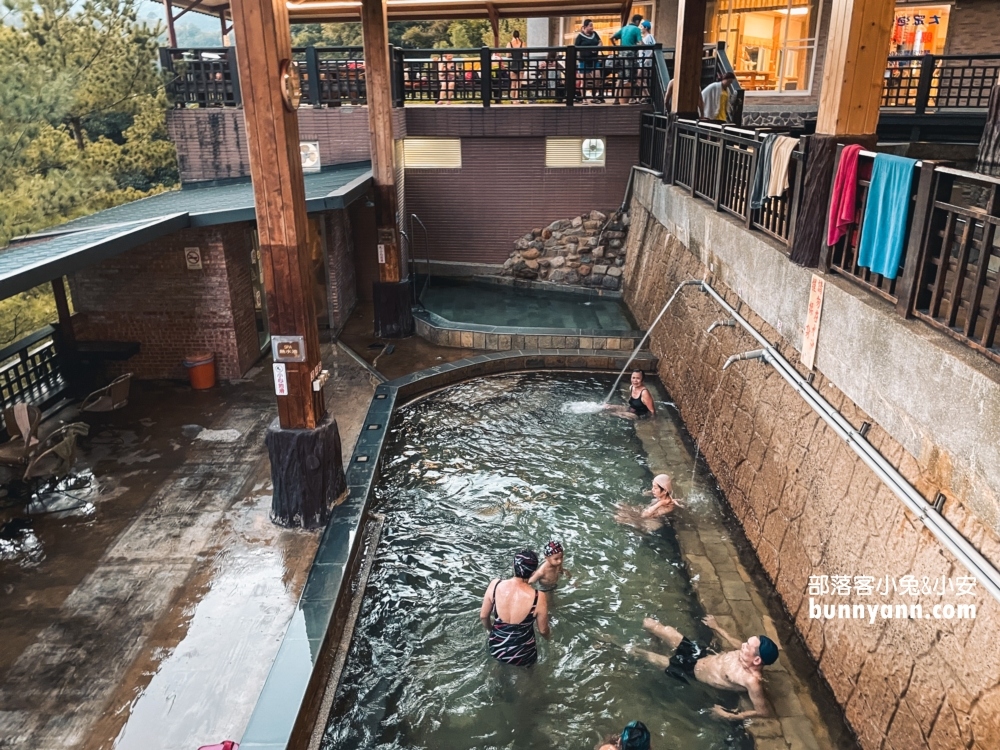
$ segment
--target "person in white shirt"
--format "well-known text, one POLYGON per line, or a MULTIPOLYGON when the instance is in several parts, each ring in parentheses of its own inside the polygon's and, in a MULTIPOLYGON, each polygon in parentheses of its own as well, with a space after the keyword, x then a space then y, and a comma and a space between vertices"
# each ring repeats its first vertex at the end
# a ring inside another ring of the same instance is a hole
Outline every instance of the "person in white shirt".
POLYGON ((736 75, 731 71, 725 73, 720 81, 711 84, 702 89, 699 114, 702 119, 726 121, 729 97, 736 80, 736 75))
MULTIPOLYGON (((648 103, 650 99, 650 80, 652 73, 652 50, 642 50, 638 53, 642 58, 642 96, 639 103, 648 103)), ((650 20, 643 20, 640 25, 642 33, 642 44, 648 46, 652 46, 657 43, 652 33, 650 20)))

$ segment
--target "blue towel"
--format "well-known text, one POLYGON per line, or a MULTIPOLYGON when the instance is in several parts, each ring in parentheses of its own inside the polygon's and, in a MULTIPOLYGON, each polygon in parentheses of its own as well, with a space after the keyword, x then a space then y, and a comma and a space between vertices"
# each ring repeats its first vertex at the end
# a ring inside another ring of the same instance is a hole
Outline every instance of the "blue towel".
POLYGON ((906 235, 915 160, 903 157, 879 153, 875 157, 869 190, 867 195, 862 232, 859 249, 858 266, 866 267, 888 279, 895 279, 898 272, 906 235))

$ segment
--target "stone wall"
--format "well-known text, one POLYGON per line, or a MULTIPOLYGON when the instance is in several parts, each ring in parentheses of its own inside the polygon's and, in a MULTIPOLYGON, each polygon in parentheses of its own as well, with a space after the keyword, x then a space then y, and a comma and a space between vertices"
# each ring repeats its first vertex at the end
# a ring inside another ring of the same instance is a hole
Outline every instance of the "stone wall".
MULTIPOLYGON (((659 358, 659 373, 804 641, 865 748, 1000 747, 1000 654, 993 637, 1000 623, 1000 607, 980 586, 973 597, 926 594, 915 600, 898 591, 887 596, 813 597, 819 603, 921 603, 927 610, 935 603, 975 603, 978 617, 964 620, 919 619, 831 620, 810 617, 810 576, 834 575, 953 580, 967 572, 769 365, 743 361, 722 372, 725 358, 758 345, 735 328, 705 329, 725 315, 707 296, 692 288, 683 291, 652 336, 651 349, 659 358)), ((814 385, 855 426, 872 421, 869 440, 927 499, 945 493, 944 516, 991 560, 1000 561, 994 499, 1000 483, 983 463, 992 459, 998 378, 979 381, 979 389, 967 400, 962 378, 991 368, 914 323, 895 318, 889 308, 828 277, 814 385), (954 449, 966 438, 980 446, 979 455, 961 455, 954 449)), ((797 362, 811 271, 792 266, 775 246, 677 190, 644 176, 637 180, 625 273, 625 298, 642 328, 649 325, 680 280, 705 277, 792 362, 797 362)))

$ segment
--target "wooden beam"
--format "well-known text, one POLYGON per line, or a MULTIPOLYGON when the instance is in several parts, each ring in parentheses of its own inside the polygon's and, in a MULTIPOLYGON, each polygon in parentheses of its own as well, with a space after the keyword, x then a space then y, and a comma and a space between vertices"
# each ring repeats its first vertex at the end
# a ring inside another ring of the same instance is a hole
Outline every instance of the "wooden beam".
POLYGON ((168 40, 169 47, 173 48, 177 48, 177 42, 176 31, 175 31, 171 0, 163 0, 164 7, 167 26, 168 40))
POLYGON ((68 342, 73 342, 75 337, 71 315, 63 277, 52 279, 51 284, 56 305, 60 330, 64 340, 68 342))
POLYGON ((185 15, 187 13, 199 7, 205 0, 195 0, 195 2, 190 5, 186 7, 179 13, 172 18, 175 22, 185 15))
POLYGON ((493 35, 494 44, 492 45, 496 48, 500 47, 499 34, 499 15, 496 6, 492 3, 486 3, 486 8, 493 35))
POLYGON ((674 63, 672 111, 682 116, 697 116, 701 99, 701 80, 704 49, 706 6, 706 0, 680 0, 678 5, 677 32, 674 63))
POLYGON ((225 48, 229 46, 229 42, 228 35, 232 27, 227 24, 227 23, 225 10, 220 10, 218 14, 220 22, 222 40, 222 44, 225 48))
POLYGON ((292 58, 287 8, 282 0, 236 0, 232 8, 243 107, 270 330, 271 334, 303 337, 305 362, 285 362, 288 394, 276 396, 281 428, 316 428, 326 412, 322 390, 313 391, 312 383, 319 370, 320 356, 311 267, 307 244, 308 226, 296 111, 286 106, 284 73, 292 58))
POLYGON ((624 27, 629 23, 632 4, 632 0, 623 0, 621 8, 620 19, 621 17, 621 26, 624 27))
POLYGON ((895 0, 832 0, 831 15, 816 132, 825 135, 851 135, 860 136, 874 134, 877 128, 881 98, 894 18, 895 0))

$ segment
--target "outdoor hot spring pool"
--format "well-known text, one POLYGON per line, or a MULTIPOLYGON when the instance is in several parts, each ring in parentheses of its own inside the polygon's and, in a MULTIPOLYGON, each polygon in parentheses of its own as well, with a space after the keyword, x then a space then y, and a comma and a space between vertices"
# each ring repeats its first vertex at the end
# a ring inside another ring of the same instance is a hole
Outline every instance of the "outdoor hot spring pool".
POLYGON ((387 438, 382 475, 375 491, 374 509, 387 519, 323 742, 324 750, 355 748, 453 750, 472 748, 592 748, 600 737, 637 718, 648 724, 657 750, 752 747, 745 733, 705 714, 715 702, 734 707, 737 697, 682 683, 604 642, 601 635, 636 644, 650 643, 640 624, 648 614, 702 639, 709 636, 672 527, 645 536, 612 520, 616 502, 642 503, 655 471, 673 475, 676 495, 686 501, 675 524, 720 523, 722 511, 713 478, 703 470, 681 438, 676 415, 654 383, 650 384, 661 418, 639 424, 600 413, 579 413, 572 403, 601 401, 614 379, 604 375, 517 374, 491 377, 451 387, 398 410, 387 438), (562 540, 571 577, 555 594, 551 609, 552 640, 540 642, 539 664, 525 671, 499 665, 489 657, 478 613, 485 587, 493 577, 509 577, 514 552, 527 546, 539 551, 550 537, 562 540), (648 465, 648 441, 659 443, 655 466, 648 465))

